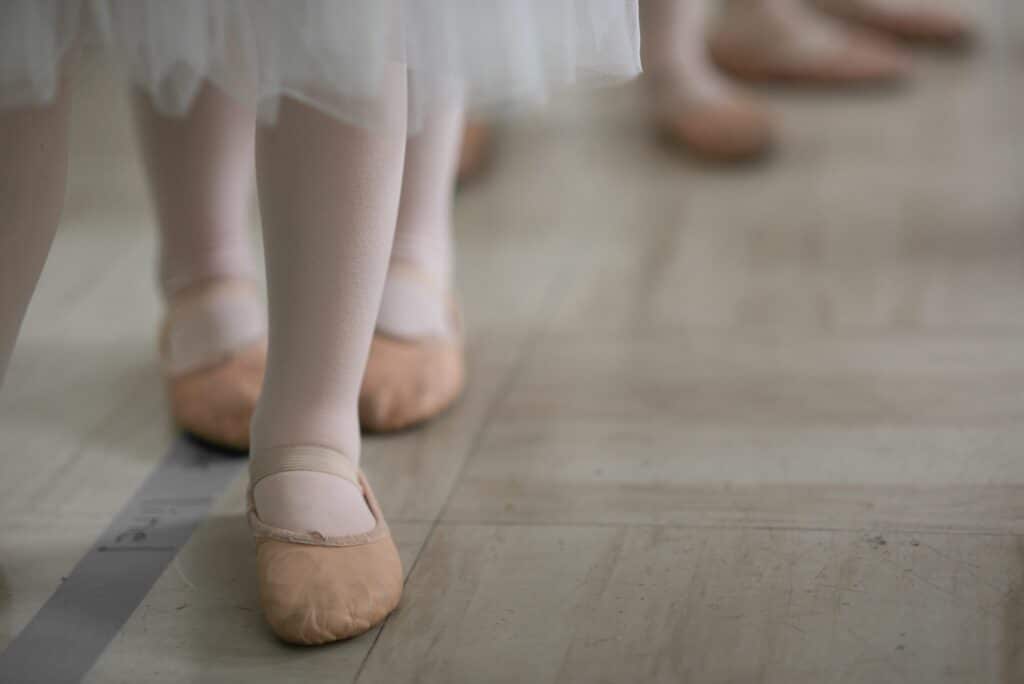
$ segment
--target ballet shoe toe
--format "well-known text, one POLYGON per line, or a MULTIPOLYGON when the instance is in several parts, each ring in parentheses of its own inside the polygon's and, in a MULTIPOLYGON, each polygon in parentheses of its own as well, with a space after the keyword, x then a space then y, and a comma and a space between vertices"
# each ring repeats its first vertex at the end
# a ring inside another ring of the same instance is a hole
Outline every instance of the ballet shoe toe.
POLYGON ((686 148, 701 157, 710 161, 739 161, 756 158, 769 151, 773 144, 775 133, 774 121, 767 110, 744 98, 687 107, 677 116, 664 118, 661 125, 662 132, 672 141, 686 148))
POLYGON ((261 601, 265 617, 272 630, 282 641, 302 645, 317 645, 359 636, 381 622, 399 604, 402 588, 402 566, 397 550, 389 534, 371 543, 343 547, 317 546, 266 539, 258 541, 257 562, 261 601))
POLYGON ((266 348, 265 342, 251 345, 218 364, 166 379, 172 416, 179 427, 202 440, 225 447, 242 450, 248 448, 251 418, 259 395, 264 372, 266 348))
POLYGON ((390 432, 411 427, 437 416, 457 400, 463 388, 465 372, 461 344, 453 339, 432 338, 421 340, 401 340, 378 334, 374 337, 359 400, 360 423, 364 429, 374 432, 390 432))

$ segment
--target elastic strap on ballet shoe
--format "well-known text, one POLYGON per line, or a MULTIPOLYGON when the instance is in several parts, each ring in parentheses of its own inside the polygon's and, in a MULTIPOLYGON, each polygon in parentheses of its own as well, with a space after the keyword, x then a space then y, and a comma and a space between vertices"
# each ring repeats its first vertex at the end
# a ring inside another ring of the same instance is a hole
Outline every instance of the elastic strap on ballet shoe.
POLYGON ((460 307, 450 288, 439 283, 438 279, 426 271, 422 267, 408 259, 392 257, 389 267, 389 278, 399 278, 415 284, 430 292, 431 296, 445 300, 448 320, 444 326, 446 333, 442 335, 422 335, 412 334, 386 326, 382 326, 380 320, 374 334, 394 340, 419 344, 428 339, 454 340, 461 343, 463 324, 460 307))
POLYGON ((248 523, 254 535, 259 539, 268 539, 306 545, 340 547, 357 546, 378 541, 389 535, 388 527, 374 493, 363 475, 346 455, 336 450, 317 446, 290 446, 252 450, 250 456, 249 474, 250 481, 247 493, 248 523), (256 509, 253 493, 256 484, 261 480, 272 475, 296 471, 316 472, 340 477, 353 483, 362 492, 370 511, 376 522, 376 526, 368 532, 338 537, 331 537, 313 533, 284 529, 269 525, 261 520, 256 509))
POLYGON ((220 363, 248 345, 261 341, 267 335, 264 306, 252 282, 241 280, 232 280, 202 288, 193 294, 182 294, 172 301, 161 338, 161 360, 165 375, 176 376, 220 363))
POLYGON ((441 297, 446 289, 439 283, 437 278, 428 272, 421 266, 407 258, 392 256, 388 268, 389 276, 394 275, 401 277, 405 277, 418 282, 423 286, 441 297))
POLYGON ((313 446, 296 446, 252 450, 250 458, 249 471, 251 488, 267 476, 290 471, 305 471, 322 473, 336 476, 345 479, 362 488, 358 471, 350 459, 340 452, 325 447, 313 446))

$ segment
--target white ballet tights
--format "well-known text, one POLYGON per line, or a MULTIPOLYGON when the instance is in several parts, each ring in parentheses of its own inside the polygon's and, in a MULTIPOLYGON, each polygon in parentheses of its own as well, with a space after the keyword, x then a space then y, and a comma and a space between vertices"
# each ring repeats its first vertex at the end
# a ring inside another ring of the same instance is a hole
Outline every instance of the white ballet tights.
MULTIPOLYGON (((386 116, 371 130, 346 125, 296 101, 283 100, 276 125, 257 131, 256 166, 265 245, 269 300, 269 352, 263 391, 252 420, 252 450, 300 445, 319 445, 338 450, 356 464, 359 458, 358 394, 380 303, 397 216, 405 144, 406 96, 404 71, 396 70, 384 99, 386 116)), ((371 529, 375 522, 356 486, 332 475, 307 472, 284 472, 265 478, 255 486, 254 499, 261 518, 268 524, 299 531, 316 531, 328 536, 358 533, 371 529)))
POLYGON ((203 88, 186 117, 164 116, 156 112, 146 95, 136 96, 135 116, 160 231, 160 282, 165 296, 170 297, 196 284, 223 277, 252 278, 255 272, 247 227, 253 171, 254 120, 251 114, 217 89, 208 85, 203 88))
POLYGON ((377 330, 394 336, 411 338, 451 334, 450 294, 452 275, 453 247, 451 210, 464 120, 462 106, 454 105, 426 116, 421 128, 407 142, 398 218, 391 260, 377 323, 377 330))
POLYGON ((722 99, 731 93, 728 83, 718 72, 709 59, 706 43, 710 6, 708 0, 640 0, 640 12, 642 61, 645 72, 650 75, 654 83, 657 103, 659 107, 675 111, 688 104, 710 102, 722 99))
POLYGON ((0 385, 3 380, 19 329, 57 228, 62 208, 66 182, 69 99, 66 84, 62 86, 53 103, 45 107, 0 111, 0 385))
MULTIPOLYGON (((371 130, 345 125, 297 101, 282 100, 277 124, 257 132, 256 158, 269 290, 270 346, 264 390, 253 420, 252 448, 310 445, 328 446, 358 464, 360 445, 356 402, 379 306, 396 223, 405 143, 405 74, 397 69, 385 98, 387 115, 371 130)), ((5 371, 12 345, 59 220, 65 184, 68 105, 65 93, 50 107, 0 113, 0 372, 5 371)), ((318 473, 288 472, 266 477, 253 492, 262 519, 269 524, 290 529, 340 536, 369 530, 375 523, 359 490, 346 480, 318 473)))

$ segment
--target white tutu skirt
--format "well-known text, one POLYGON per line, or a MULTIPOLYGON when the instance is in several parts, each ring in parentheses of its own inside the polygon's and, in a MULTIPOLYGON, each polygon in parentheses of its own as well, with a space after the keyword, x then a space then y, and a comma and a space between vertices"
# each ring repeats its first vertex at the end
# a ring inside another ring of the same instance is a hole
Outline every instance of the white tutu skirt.
POLYGON ((374 105, 397 65, 404 67, 408 83, 410 120, 414 120, 441 102, 457 96, 470 107, 486 108, 545 99, 552 91, 569 85, 600 83, 634 77, 640 69, 636 0, 0 0, 0 109, 45 104, 55 96, 67 56, 94 45, 106 50, 130 82, 149 93, 161 112, 184 114, 205 82, 210 82, 270 122, 283 95, 300 100, 350 123, 371 124, 377 115, 374 105))

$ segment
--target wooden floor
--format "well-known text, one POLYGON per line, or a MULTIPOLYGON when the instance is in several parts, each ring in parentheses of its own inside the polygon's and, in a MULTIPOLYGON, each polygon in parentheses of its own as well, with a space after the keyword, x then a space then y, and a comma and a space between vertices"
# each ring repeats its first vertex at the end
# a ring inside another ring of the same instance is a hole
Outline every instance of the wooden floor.
MULTIPOLYGON (((840 684, 1024 682, 1024 78, 1024 28, 1007 3, 981 3, 987 42, 967 60, 922 55, 916 85, 902 92, 768 94, 784 121, 784 145, 770 164, 734 170, 704 167, 660 147, 644 124, 636 86, 557 103, 550 113, 505 126, 491 175, 461 192, 457 204, 459 273, 469 331, 470 387, 458 407, 423 431, 367 440, 364 462, 400 543, 409 578, 402 606, 382 628, 346 644, 316 650, 286 648, 272 638, 258 614, 251 543, 241 514, 244 482, 236 480, 89 674, 91 682, 647 682, 840 684)), ((153 285, 154 231, 124 103, 111 115, 112 83, 90 71, 79 86, 68 208, 0 402, 0 648, 25 626, 173 441, 153 351, 160 306, 153 285)))

